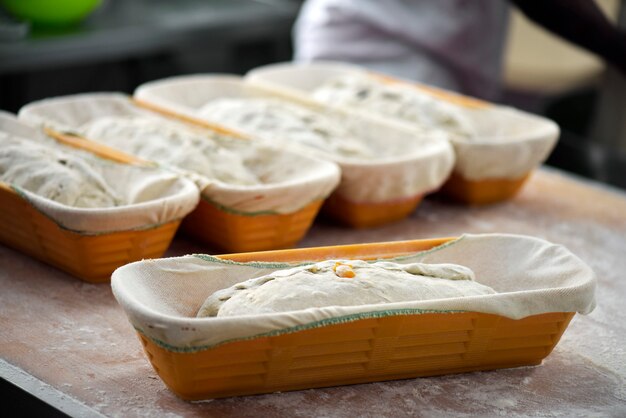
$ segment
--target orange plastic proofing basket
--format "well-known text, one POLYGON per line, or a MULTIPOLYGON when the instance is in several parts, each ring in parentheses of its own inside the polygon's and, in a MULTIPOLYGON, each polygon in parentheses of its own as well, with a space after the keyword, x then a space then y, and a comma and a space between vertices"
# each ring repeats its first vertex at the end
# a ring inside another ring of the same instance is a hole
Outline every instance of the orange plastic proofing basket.
MULTIPOLYGON (((173 351, 139 333, 145 351, 155 370, 169 388, 183 399, 192 400, 388 380, 539 364, 554 349, 574 313, 549 313, 513 320, 497 315, 469 312, 379 316, 375 315, 350 322, 324 325, 316 328, 228 343, 209 348, 187 352, 173 351)), ((338 257, 369 259, 393 257, 431 248, 444 243, 449 239, 437 239, 378 244, 367 244, 229 255, 220 257, 236 261, 312 261, 338 257)))
POLYGON ((64 229, 36 209, 25 199, 4 183, 0 183, 0 242, 14 248, 61 269, 83 280, 94 283, 109 282, 112 271, 125 264, 146 258, 156 258, 162 256, 172 239, 181 220, 170 222, 150 229, 125 231, 91 235, 64 229))
MULTIPOLYGON (((38 210, 6 184, 0 182, 0 242, 19 250, 69 273, 85 281, 94 283, 109 282, 113 270, 128 263, 148 258, 157 258, 162 256, 169 246, 182 220, 176 220, 160 225, 142 229, 91 234, 63 228, 38 210)), ((93 143, 82 138, 58 133, 45 128, 46 133, 62 144, 80 149, 84 149, 102 158, 125 164, 146 164, 143 160, 138 159, 108 147, 93 143)))
MULTIPOLYGON (((530 172, 516 179, 494 178, 479 180, 470 180, 454 171, 441 189, 444 194, 460 202, 472 205, 482 205, 500 202, 514 197, 519 191, 530 176, 530 172)), ((429 94, 439 99, 453 104, 471 109, 479 109, 493 106, 488 102, 434 87, 417 83, 411 83, 376 73, 370 73, 373 77, 389 84, 401 84, 411 88, 416 88, 429 94)))
MULTIPOLYGON (((311 226, 324 201, 320 200, 309 204, 296 212, 286 214, 270 213, 246 214, 229 211, 203 198, 196 209, 187 217, 183 223, 182 229, 189 235, 223 250, 233 252, 260 251, 292 247, 303 238, 311 226)), ((137 98, 133 98, 133 102, 137 105, 171 118, 178 119, 183 122, 222 134, 240 138, 249 139, 246 135, 201 119, 181 114, 137 98)))

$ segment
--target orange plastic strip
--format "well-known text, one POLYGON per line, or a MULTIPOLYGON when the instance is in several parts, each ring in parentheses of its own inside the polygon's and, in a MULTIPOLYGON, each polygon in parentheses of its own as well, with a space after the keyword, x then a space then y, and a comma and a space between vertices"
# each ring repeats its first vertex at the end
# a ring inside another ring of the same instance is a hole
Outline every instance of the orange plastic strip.
POLYGON ((154 165, 154 163, 148 161, 95 141, 93 141, 77 135, 62 133, 50 128, 44 128, 45 133, 59 142, 72 147, 88 151, 103 158, 126 164, 141 165, 154 165))
POLYGON ((463 107, 477 109, 482 109, 491 107, 494 105, 482 100, 452 92, 435 87, 419 83, 402 80, 382 74, 374 72, 369 72, 370 76, 386 84, 399 85, 417 89, 434 97, 463 107))
POLYGON ((163 115, 172 118, 194 125, 204 128, 209 129, 221 134, 240 139, 250 139, 250 137, 242 133, 223 126, 218 124, 212 123, 203 119, 182 114, 140 99, 132 98, 131 100, 138 106, 163 115))
POLYGON ((357 259, 371 259, 386 258, 410 254, 416 252, 426 250, 448 242, 456 238, 443 238, 377 243, 357 244, 297 249, 282 250, 221 255, 217 257, 239 262, 259 261, 280 262, 315 261, 336 258, 357 259))

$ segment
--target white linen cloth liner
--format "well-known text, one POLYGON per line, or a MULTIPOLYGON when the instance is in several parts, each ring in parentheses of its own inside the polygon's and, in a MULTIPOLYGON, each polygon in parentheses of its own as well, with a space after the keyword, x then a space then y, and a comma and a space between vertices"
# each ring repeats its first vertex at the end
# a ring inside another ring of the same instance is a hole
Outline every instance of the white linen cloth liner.
POLYGON ((171 173, 151 167, 142 167, 113 162, 69 146, 65 146, 48 137, 41 131, 18 120, 11 114, 0 111, 0 131, 22 141, 32 141, 44 144, 67 153, 71 153, 87 160, 89 164, 100 172, 110 186, 128 203, 121 206, 106 208, 78 208, 65 205, 45 198, 26 190, 11 186, 36 209, 47 216, 63 228, 86 234, 98 234, 119 231, 146 229, 183 218, 195 208, 199 200, 198 190, 192 182, 171 173))
POLYGON ((498 294, 423 301, 340 307, 313 308, 282 313, 228 317, 195 318, 197 311, 208 296, 219 289, 296 264, 251 262, 237 263, 206 256, 188 256, 137 262, 119 268, 112 274, 112 287, 114 295, 125 311, 132 325, 153 340, 173 350, 188 351, 233 340, 250 338, 261 334, 291 332, 298 329, 320 326, 326 323, 346 322, 364 317, 420 313, 420 311, 468 311, 496 314, 515 319, 548 312, 577 312, 585 314, 591 312, 595 306, 595 275, 585 263, 565 248, 534 237, 503 234, 466 235, 430 250, 391 259, 399 263, 453 263, 469 267, 476 274, 476 281, 494 289, 498 294))
MULTIPOLYGON (((560 131, 558 125, 550 120, 511 108, 494 104, 486 108, 469 108, 449 103, 454 106, 465 116, 476 133, 476 137, 470 140, 451 138, 456 156, 455 172, 470 180, 501 179, 518 179, 546 160, 557 141, 560 131)), ((342 63, 324 62, 314 63, 286 63, 272 64, 254 69, 245 76, 247 82, 292 98, 304 97, 313 100, 312 93, 324 83, 339 76, 348 75, 367 75, 368 71, 364 67, 342 63)), ((411 126, 410 122, 381 115, 379 116, 402 126, 411 126)), ((372 113, 351 106, 352 111, 372 116, 372 113)))
MULTIPOLYGON (((340 176, 339 169, 335 164, 302 154, 279 149, 271 146, 241 139, 233 139, 233 146, 248 160, 254 160, 262 157, 268 159, 266 164, 256 164, 258 170, 263 170, 262 175, 269 183, 249 186, 229 184, 175 167, 167 166, 163 167, 193 179, 200 189, 202 197, 223 207, 227 210, 243 214, 270 213, 289 214, 301 209, 314 201, 326 198, 338 184, 340 176), (286 178, 282 174, 289 171, 291 178, 286 178)), ((90 121, 100 117, 110 116, 117 117, 131 117, 135 116, 163 121, 164 117, 134 105, 128 96, 118 93, 93 93, 75 95, 37 101, 23 107, 18 114, 20 118, 31 123, 52 128, 59 131, 77 133, 78 128, 90 121)), ((184 125, 180 123, 181 129, 193 129, 184 125)), ((176 124, 174 120, 167 121, 176 124)))
MULTIPOLYGON (((369 117, 339 110, 310 100, 299 100, 296 104, 323 115, 348 127, 358 138, 372 148, 379 158, 364 160, 336 156, 294 143, 287 138, 279 141, 282 146, 339 163, 342 173, 341 183, 335 192, 344 198, 354 202, 376 203, 412 197, 438 189, 450 174, 453 166, 454 154, 443 132, 422 132, 408 126, 399 127, 382 120, 375 120, 369 117)), ((198 113, 201 107, 213 100, 221 98, 280 98, 265 90, 246 83, 239 76, 225 75, 189 75, 169 78, 146 83, 135 91, 135 98, 186 116, 201 118, 198 113)), ((276 138, 264 138, 260 135, 243 134, 276 144, 276 138)), ((235 126, 226 128, 237 130, 235 126)))

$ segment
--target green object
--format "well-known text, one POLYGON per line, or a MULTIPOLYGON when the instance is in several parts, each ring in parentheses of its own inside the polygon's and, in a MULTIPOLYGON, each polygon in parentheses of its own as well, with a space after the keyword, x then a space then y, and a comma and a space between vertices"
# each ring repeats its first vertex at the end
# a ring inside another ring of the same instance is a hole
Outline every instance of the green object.
POLYGON ((95 8, 101 4, 102 0, 0 0, 0 4, 4 6, 6 10, 16 17, 30 22, 35 25, 54 26, 64 26, 79 22, 92 12, 95 8))

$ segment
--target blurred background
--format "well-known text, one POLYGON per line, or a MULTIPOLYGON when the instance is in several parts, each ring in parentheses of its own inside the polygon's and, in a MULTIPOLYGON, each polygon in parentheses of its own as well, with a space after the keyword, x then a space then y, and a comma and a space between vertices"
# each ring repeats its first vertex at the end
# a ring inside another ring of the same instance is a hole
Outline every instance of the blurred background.
MULTIPOLYGON (((224 72, 242 74, 255 67, 274 62, 291 60, 293 51, 291 32, 302 1, 285 0, 73 0, 52 2, 48 0, 0 0, 0 109, 14 112, 30 101, 53 96, 95 91, 120 91, 131 93, 140 83, 173 75, 206 72, 224 72)), ((504 90, 500 102, 550 117, 562 127, 560 142, 547 164, 626 189, 626 80, 590 54, 553 36, 529 21, 512 7, 506 47, 503 82, 504 90)), ((621 27, 626 27, 626 6, 621 0, 596 0, 606 14, 621 27)))

